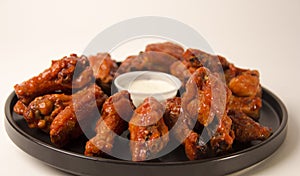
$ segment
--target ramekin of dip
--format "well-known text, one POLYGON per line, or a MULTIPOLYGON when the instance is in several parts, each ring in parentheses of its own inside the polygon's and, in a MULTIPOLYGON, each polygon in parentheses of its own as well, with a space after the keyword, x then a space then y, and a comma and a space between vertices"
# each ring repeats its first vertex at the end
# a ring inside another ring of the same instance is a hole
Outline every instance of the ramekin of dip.
POLYGON ((114 83, 118 91, 127 90, 131 95, 133 103, 136 107, 142 103, 144 99, 151 96, 155 98, 159 101, 163 101, 169 98, 175 97, 178 91, 182 84, 180 80, 176 77, 167 73, 151 71, 134 71, 119 75, 114 81, 114 83))

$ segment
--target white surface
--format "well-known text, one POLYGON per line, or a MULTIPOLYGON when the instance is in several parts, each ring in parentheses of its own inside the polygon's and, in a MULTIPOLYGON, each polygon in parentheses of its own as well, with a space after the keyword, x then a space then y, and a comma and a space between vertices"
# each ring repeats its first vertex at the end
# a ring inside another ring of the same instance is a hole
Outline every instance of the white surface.
MULTIPOLYGON (((246 173, 250 175, 298 175, 300 157, 299 134, 300 119, 299 96, 299 74, 297 70, 300 65, 300 0, 263 0, 235 0, 217 1, 181 0, 175 1, 171 0, 133 1, 114 0, 104 1, 85 1, 80 3, 72 1, 34 1, 30 0, 24 1, 2 0, 0 4, 0 47, 1 59, 0 68, 1 117, 4 118, 4 104, 7 97, 13 90, 14 84, 19 83, 42 71, 50 65, 50 60, 59 58, 72 52, 81 53, 92 38, 107 27, 117 22, 133 17, 149 15, 164 16, 176 19, 189 25, 195 29, 206 38, 216 52, 221 54, 237 65, 244 67, 255 68, 260 71, 262 85, 271 90, 281 98, 287 107, 289 114, 288 135, 286 140, 279 150, 269 159, 246 173)), ((2 118, 0 122, 0 149, 1 155, 0 175, 64 175, 66 174, 47 166, 26 154, 13 144, 8 137, 5 131, 2 118)))

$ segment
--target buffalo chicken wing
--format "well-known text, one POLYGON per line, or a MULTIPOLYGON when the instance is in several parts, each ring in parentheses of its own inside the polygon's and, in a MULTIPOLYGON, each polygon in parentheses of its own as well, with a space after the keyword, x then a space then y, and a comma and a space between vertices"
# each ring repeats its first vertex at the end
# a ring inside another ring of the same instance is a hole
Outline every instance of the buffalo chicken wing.
POLYGON ((165 124, 163 119, 164 109, 163 105, 155 99, 151 97, 145 99, 143 103, 136 109, 129 124, 130 140, 130 146, 132 154, 132 161, 142 161, 151 159, 155 157, 155 155, 159 153, 167 144, 169 140, 168 132, 168 128, 165 124))
POLYGON ((63 92, 68 91, 69 93, 72 89, 79 89, 85 86, 93 80, 93 70, 89 67, 89 63, 88 59, 84 56, 79 57, 75 54, 72 54, 68 57, 63 57, 62 59, 53 61, 51 67, 47 69, 41 73, 37 76, 30 79, 20 84, 14 86, 16 93, 20 101, 26 105, 28 105, 35 97, 58 91, 62 91, 63 92))
POLYGON ((124 131, 128 129, 128 122, 132 115, 134 110, 134 106, 131 101, 130 94, 126 91, 122 91, 115 94, 108 98, 103 105, 101 116, 97 123, 95 130, 97 135, 91 139, 86 143, 85 150, 85 156, 103 156, 110 153, 113 147, 116 135, 121 135, 124 131))
POLYGON ((82 133, 82 129, 87 122, 95 118, 99 114, 99 110, 104 102, 107 98, 107 95, 102 92, 101 88, 94 84, 81 90, 73 95, 71 104, 58 114, 51 124, 50 129, 50 138, 52 143, 59 147, 61 147, 68 143, 72 139, 79 137, 82 133))

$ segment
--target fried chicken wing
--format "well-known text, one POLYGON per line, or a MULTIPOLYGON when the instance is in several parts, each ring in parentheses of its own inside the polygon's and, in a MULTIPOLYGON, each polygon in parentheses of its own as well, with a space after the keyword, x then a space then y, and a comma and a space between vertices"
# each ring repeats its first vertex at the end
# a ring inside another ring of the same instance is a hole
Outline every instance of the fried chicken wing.
POLYGON ((170 66, 170 70, 171 74, 177 77, 185 84, 190 77, 197 69, 201 67, 205 67, 209 69, 212 73, 218 74, 223 77, 223 70, 227 69, 228 68, 230 63, 223 57, 219 55, 212 55, 200 50, 189 48, 184 52, 182 56, 182 60, 174 63, 170 66))
POLYGON ((106 53, 98 53, 97 55, 93 56, 91 56, 88 58, 91 66, 93 70, 94 76, 98 85, 102 88, 105 93, 109 95, 111 94, 111 87, 112 81, 118 68, 116 61, 111 58, 110 54, 106 53))
POLYGON ((171 65, 178 60, 174 57, 168 54, 160 52, 148 51, 146 52, 142 52, 137 56, 131 56, 124 60, 120 66, 117 72, 117 75, 128 72, 133 71, 146 71, 144 70, 153 71, 157 71, 161 72, 170 73, 170 65, 171 65))
POLYGON ((259 79, 259 75, 258 71, 250 71, 250 70, 242 73, 233 78, 229 81, 228 86, 234 94, 238 96, 243 97, 255 96, 259 90, 260 88, 259 79))
POLYGON ((212 55, 200 50, 189 48, 191 49, 187 49, 183 54, 183 58, 184 58, 183 62, 190 71, 192 73, 198 69, 199 68, 203 66, 209 69, 211 72, 216 73, 223 73, 223 69, 228 67, 229 63, 224 57, 217 55, 212 55))
POLYGON ((233 129, 235 133, 236 137, 236 140, 243 143, 248 142, 255 140, 266 140, 271 134, 271 129, 267 127, 265 127, 261 125, 257 122, 255 122, 252 118, 248 117, 245 113, 238 111, 229 111, 228 115, 232 120, 233 125, 233 129))
MULTIPOLYGON (((199 67, 193 74, 188 81, 186 85, 186 93, 183 95, 182 100, 183 112, 190 118, 195 118, 202 126, 207 133, 210 138, 210 144, 212 149, 216 154, 221 152, 225 152, 231 149, 233 142, 234 138, 234 134, 231 130, 231 119, 227 117, 227 107, 231 93, 224 83, 219 79, 217 75, 212 74, 208 69, 204 67, 199 67)), ((187 138, 188 150, 195 149, 199 149, 202 151, 187 151, 188 159, 194 159, 203 156, 198 153, 203 153, 205 157, 206 151, 204 152, 203 148, 207 148, 203 144, 206 144, 207 139, 198 140, 201 144, 198 148, 194 140, 197 138, 194 133, 189 135, 193 135, 187 138), (192 143, 194 147, 190 147, 192 143)))
POLYGON ((181 98, 179 97, 175 97, 169 99, 164 102, 166 109, 164 115, 164 120, 169 129, 170 130, 174 127, 174 130, 170 131, 170 136, 171 135, 174 135, 176 139, 180 142, 182 142, 185 149, 186 156, 191 160, 193 160, 206 157, 208 155, 209 149, 205 142, 200 138, 199 134, 193 131, 193 121, 186 116, 184 116, 182 111, 181 108, 181 98))
POLYGON ((186 85, 186 91, 183 96, 182 101, 183 109, 185 113, 192 118, 197 118, 200 123, 205 126, 208 126, 211 121, 216 117, 221 119, 221 118, 226 110, 226 106, 228 102, 230 93, 225 84, 215 75, 211 73, 208 69, 204 67, 200 67, 200 68, 196 70, 190 78, 186 85))
MULTIPOLYGON (((232 125, 231 119, 225 114, 216 124, 211 123, 208 127, 200 126, 189 133, 188 137, 183 142, 185 148, 185 152, 188 159, 193 160, 206 158, 211 156, 215 156, 226 153, 231 150, 235 137, 234 131, 231 129, 232 125), (209 127, 215 125, 218 127, 209 127)), ((217 121, 219 119, 213 119, 217 121)))
POLYGON ((255 120, 259 120, 260 110, 262 106, 262 100, 259 96, 249 97, 239 97, 232 95, 230 98, 229 109, 232 110, 244 112, 245 114, 249 116, 255 120))
POLYGON ((130 146, 132 154, 132 161, 142 161, 147 160, 152 158, 162 150, 167 144, 169 140, 168 132, 168 128, 165 124, 163 119, 164 109, 163 105, 154 98, 150 97, 145 99, 143 103, 136 109, 131 119, 129 124, 130 138, 130 146))
POLYGON ((43 95, 57 91, 71 91, 72 89, 81 88, 85 86, 92 81, 93 77, 93 73, 91 68, 89 67, 89 63, 88 59, 84 56, 79 57, 75 54, 72 54, 68 57, 63 57, 62 59, 53 61, 51 67, 47 69, 43 72, 36 76, 20 84, 14 86, 16 93, 19 99, 23 104, 28 105, 35 97, 43 95))
POLYGON ((152 51, 165 53, 170 55, 178 59, 179 60, 181 59, 183 54, 184 50, 181 46, 170 42, 165 42, 161 43, 156 43, 147 45, 145 51, 152 51))
POLYGON ((97 123, 95 130, 97 135, 91 139, 86 143, 85 150, 85 156, 101 156, 106 155, 103 153, 109 154, 113 148, 114 142, 116 135, 121 135, 124 131, 128 129, 128 122, 132 116, 135 107, 134 106, 130 97, 130 94, 126 91, 122 91, 115 94, 108 98, 103 105, 101 116, 97 123))
POLYGON ((68 106, 56 116, 52 123, 50 127, 50 138, 52 143, 59 147, 61 147, 68 143, 72 139, 79 137, 82 133, 82 129, 85 122, 97 117, 99 110, 104 102, 107 98, 107 96, 101 89, 101 88, 94 84, 93 84, 87 87, 72 95, 72 104, 68 106))
POLYGON ((59 94, 48 94, 50 95, 46 95, 39 97, 35 98, 28 106, 25 110, 23 114, 24 118, 27 122, 27 123, 30 128, 38 128, 48 133, 49 133, 50 127, 51 124, 54 118, 67 106, 71 104, 72 99, 71 95, 59 94))
POLYGON ((210 150, 208 146, 200 136, 199 134, 195 132, 191 132, 187 138, 186 138, 184 142, 185 152, 186 155, 189 160, 193 160, 206 158, 210 154, 210 150))
POLYGON ((254 70, 250 70, 238 68, 236 67, 232 64, 231 63, 225 72, 226 81, 228 86, 233 93, 230 99, 229 108, 231 110, 240 111, 245 113, 249 116, 255 120, 259 119, 260 110, 262 106, 262 90, 261 86, 259 82, 259 75, 258 71, 254 70))
POLYGON ((216 130, 210 140, 210 145, 215 155, 216 155, 228 152, 232 147, 235 137, 234 131, 232 129, 232 120, 228 117, 226 113, 222 116, 222 117, 216 130))
POLYGON ((251 70, 240 68, 235 66, 235 65, 231 63, 230 62, 226 68, 224 68, 224 72, 226 79, 227 84, 235 77, 236 77, 247 71, 251 71, 251 70))

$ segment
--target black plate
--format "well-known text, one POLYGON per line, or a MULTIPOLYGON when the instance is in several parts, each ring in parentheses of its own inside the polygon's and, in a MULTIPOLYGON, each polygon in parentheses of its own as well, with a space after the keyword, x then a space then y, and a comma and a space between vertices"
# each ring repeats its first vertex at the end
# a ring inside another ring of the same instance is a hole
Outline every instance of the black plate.
POLYGON ((249 146, 234 146, 235 152, 227 155, 206 159, 194 161, 183 161, 184 153, 180 147, 170 153, 166 156, 162 157, 155 161, 142 162, 122 161, 123 160, 87 157, 82 154, 84 150, 85 143, 87 139, 83 137, 70 144, 63 149, 58 149, 51 144, 48 135, 36 129, 29 129, 26 124, 23 118, 13 112, 13 107, 17 100, 15 93, 12 93, 8 98, 5 107, 5 113, 6 117, 5 124, 6 130, 10 138, 17 146, 30 155, 58 169, 78 175, 117 175, 128 176, 141 175, 145 176, 162 175, 170 175, 174 176, 185 175, 191 176, 196 175, 222 175, 235 172, 251 166, 265 159, 278 149, 286 137, 287 127, 287 120, 288 118, 286 109, 283 103, 274 94, 263 88, 263 107, 261 111, 260 123, 264 125, 272 128, 273 132, 272 136, 263 142, 258 142, 254 143, 249 146))

